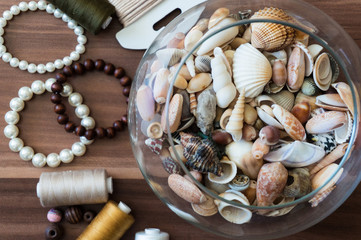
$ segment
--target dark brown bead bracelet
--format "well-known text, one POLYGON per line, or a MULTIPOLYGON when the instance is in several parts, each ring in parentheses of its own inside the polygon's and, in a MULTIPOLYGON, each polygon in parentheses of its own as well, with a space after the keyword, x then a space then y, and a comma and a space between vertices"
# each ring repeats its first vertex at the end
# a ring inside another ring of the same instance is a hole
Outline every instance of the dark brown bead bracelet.
POLYGON ((128 105, 128 99, 130 92, 131 79, 126 75, 125 70, 121 67, 116 67, 110 63, 106 63, 102 58, 95 61, 88 59, 81 63, 75 63, 71 66, 65 66, 62 72, 55 75, 56 82, 52 84, 51 89, 53 93, 50 101, 54 103, 54 112, 58 114, 57 120, 59 124, 64 125, 64 129, 68 132, 72 132, 79 136, 84 136, 87 140, 92 140, 96 138, 105 138, 103 137, 113 138, 116 134, 116 132, 121 131, 127 126, 127 114, 123 115, 120 120, 115 121, 112 126, 106 128, 102 127, 91 128, 87 129, 81 125, 77 125, 71 121, 66 113, 66 108, 62 101, 63 97, 61 94, 63 90, 63 85, 67 82, 68 78, 77 75, 82 75, 89 71, 97 70, 102 71, 107 75, 111 75, 118 79, 120 84, 123 88, 122 93, 127 98, 126 102, 128 105))

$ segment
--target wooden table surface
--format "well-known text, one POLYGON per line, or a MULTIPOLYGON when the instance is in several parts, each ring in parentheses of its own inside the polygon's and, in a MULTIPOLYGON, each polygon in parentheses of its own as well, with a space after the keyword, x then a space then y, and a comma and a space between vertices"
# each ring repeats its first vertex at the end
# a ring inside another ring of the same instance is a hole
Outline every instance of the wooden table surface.
MULTIPOLYGON (((48 208, 42 208, 36 194, 36 184, 42 171, 53 171, 105 168, 114 179, 114 193, 110 198, 116 201, 124 201, 132 208, 136 222, 122 239, 134 239, 135 233, 149 227, 156 227, 170 234, 172 240, 181 239, 197 240, 202 239, 224 239, 217 236, 204 232, 181 219, 169 210, 153 193, 143 179, 131 150, 128 131, 124 130, 113 139, 98 140, 89 147, 85 156, 77 159, 67 166, 63 164, 57 169, 44 168, 40 169, 34 168, 31 163, 20 160, 18 154, 10 151, 8 147, 8 140, 0 133, 0 240, 43 239, 45 229, 48 224, 46 217, 48 208)), ((62 21, 39 11, 19 15, 8 24, 4 37, 7 49, 16 57, 37 63, 53 61, 70 53, 77 42, 75 36, 62 21)), ((56 116, 47 94, 35 97, 32 101, 27 103, 19 124, 20 136, 26 144, 32 146, 35 150, 47 154, 69 147, 78 138, 64 131, 63 127, 56 122, 56 116)), ((95 72, 70 80, 76 90, 80 91, 91 110, 91 114, 100 126, 108 126, 126 112, 125 98, 121 94, 121 86, 114 78, 95 72)), ((361 187, 359 186, 347 201, 334 213, 318 224, 304 231, 284 239, 294 240, 305 239, 358 239, 361 235, 361 213, 360 209, 361 187)), ((138 64, 144 52, 126 50, 120 47, 113 35, 121 28, 119 22, 114 19, 108 29, 95 36, 87 33, 88 40, 86 53, 81 57, 81 62, 87 58, 97 59, 101 58, 124 68, 129 76, 134 76, 138 64)), ((9 66, 0 60, 0 130, 5 127, 4 115, 9 109, 9 101, 16 96, 19 88, 23 86, 30 86, 33 81, 39 79, 44 81, 55 74, 31 74, 9 66)), ((359 15, 361 11, 361 0, 330 1, 326 0, 307 0, 334 18, 351 36, 361 47, 361 19, 359 15)), ((74 239, 85 229, 85 224, 76 225, 64 224, 65 232, 64 239, 74 239)), ((18 4, 18 0, 1 0, 0 5, 0 12, 7 10, 14 4, 18 4)), ((102 205, 92 205, 90 209, 99 210, 102 205)), ((70 115, 74 118, 73 108, 69 108, 70 115)))

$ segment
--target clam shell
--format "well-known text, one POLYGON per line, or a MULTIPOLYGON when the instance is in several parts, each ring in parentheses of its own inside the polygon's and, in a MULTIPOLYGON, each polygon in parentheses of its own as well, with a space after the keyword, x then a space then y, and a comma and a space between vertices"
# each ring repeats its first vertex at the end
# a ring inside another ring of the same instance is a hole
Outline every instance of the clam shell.
MULTIPOLYGON (((336 172, 339 166, 338 164, 332 163, 321 170, 317 173, 315 175, 312 179, 311 181, 312 185, 312 190, 315 190, 325 184, 328 179, 336 172)), ((330 182, 323 187, 319 192, 320 193, 331 187, 335 185, 340 178, 343 172, 343 168, 341 168, 337 173, 330 181, 330 182)))
POLYGON ((282 90, 281 92, 274 94, 269 95, 274 101, 274 102, 282 107, 288 111, 291 111, 293 107, 295 102, 295 98, 294 94, 286 90, 282 90))
POLYGON ((317 44, 313 44, 308 46, 308 50, 310 51, 311 55, 314 58, 312 59, 316 59, 316 57, 320 54, 323 49, 323 47, 321 45, 317 44))
POLYGON ((179 62, 183 56, 187 53, 185 50, 174 48, 167 48, 165 49, 157 50, 156 55, 158 59, 163 65, 164 66, 172 66, 179 62))
POLYGON ((282 87, 284 86, 287 80, 287 70, 285 64, 280 60, 276 60, 273 65, 272 72, 273 70, 272 79, 273 81, 277 86, 282 87))
POLYGON ((206 197, 194 184, 187 180, 185 178, 178 174, 170 174, 168 178, 168 184, 171 189, 180 197, 185 200, 189 202, 198 204, 204 202, 208 199, 206 197))
POLYGON ((268 153, 270 148, 269 145, 265 144, 259 137, 253 144, 252 149, 252 154, 255 159, 263 159, 263 156, 267 154, 268 153))
POLYGON ((313 70, 314 62, 313 57, 310 51, 303 43, 299 42, 295 42, 294 47, 298 47, 304 52, 305 66, 305 75, 306 77, 310 76, 313 70))
POLYGON ((313 78, 315 82, 315 83, 321 90, 326 91, 328 90, 331 84, 332 78, 332 71, 329 58, 327 54, 328 53, 322 53, 322 54, 318 56, 315 62, 314 68, 313 71, 313 78))
POLYGON ((276 61, 280 61, 285 65, 287 64, 287 60, 288 58, 287 54, 285 50, 279 50, 281 51, 271 52, 263 51, 263 53, 271 63, 272 65, 273 66, 276 61))
POLYGON ((265 144, 269 145, 273 145, 277 144, 280 138, 280 131, 276 127, 270 126, 265 126, 260 130, 259 135, 260 140, 265 144))
POLYGON ((222 129, 226 129, 226 126, 232 113, 232 109, 230 108, 226 110, 225 110, 222 115, 220 121, 220 126, 222 129))
POLYGON ((238 191, 242 191, 246 190, 249 186, 250 184, 250 180, 248 176, 241 174, 237 175, 236 175, 228 185, 232 190, 238 191))
POLYGON ((264 105, 271 106, 276 103, 274 99, 271 97, 267 95, 260 95, 255 98, 255 102, 257 106, 261 106, 264 105))
POLYGON ((303 83, 305 74, 305 55, 303 51, 298 47, 295 47, 292 51, 291 55, 289 59, 287 68, 288 72, 287 87, 288 85, 289 90, 293 92, 297 92, 301 87, 303 83))
POLYGON ((209 20, 208 27, 208 29, 210 29, 216 25, 228 16, 230 13, 229 9, 224 7, 222 8, 218 8, 211 16, 209 20))
POLYGON ((202 216, 210 216, 215 215, 218 211, 218 209, 214 202, 214 199, 208 195, 204 195, 206 196, 206 201, 202 203, 198 204, 193 203, 191 204, 193 211, 202 216))
POLYGON ((231 182, 236 175, 237 173, 237 167, 235 163, 231 161, 227 160, 221 160, 220 163, 222 167, 222 172, 220 176, 218 176, 212 173, 208 173, 208 177, 211 182, 214 182, 220 184, 225 184, 231 182))
POLYGON ((172 158, 175 160, 179 160, 178 159, 176 155, 176 152, 184 164, 187 160, 184 156, 183 153, 183 151, 184 149, 182 145, 178 144, 179 145, 175 145, 174 147, 174 149, 171 145, 168 149, 172 158))
POLYGON ((154 85, 153 91, 153 95, 156 102, 161 104, 165 103, 168 91, 170 86, 169 83, 168 79, 170 72, 168 69, 164 68, 161 68, 157 73, 154 85))
MULTIPOLYGON (((172 98, 169 104, 169 111, 168 116, 169 126, 171 133, 175 132, 178 128, 180 124, 181 120, 182 110, 183 100, 183 96, 180 94, 175 94, 172 98)), ((166 114, 165 108, 162 113, 161 124, 162 127, 165 133, 167 133, 166 122, 167 112, 166 114)))
POLYGON ((183 170, 179 164, 174 160, 170 157, 165 157, 167 158, 162 159, 162 163, 164 170, 170 174, 182 174, 184 173, 183 170))
POLYGON ((203 32, 197 29, 194 29, 187 33, 186 38, 185 36, 184 42, 185 50, 189 52, 189 51, 193 50, 192 49, 196 44, 202 37, 203 36, 203 32))
MULTIPOLYGON (((340 82, 332 84, 332 87, 335 88, 338 93, 343 101, 351 112, 352 116, 354 116, 354 108, 352 96, 352 93, 349 85, 343 82, 340 82)), ((356 101, 359 102, 359 99, 357 94, 356 99, 356 101)))
POLYGON ((308 137, 309 141, 318 146, 324 149, 326 154, 330 153, 332 150, 336 148, 337 144, 334 133, 325 133, 321 134, 315 134, 317 135, 309 134, 308 137))
POLYGON ((150 121, 154 118, 155 112, 155 104, 153 96, 152 90, 149 86, 143 85, 137 90, 136 103, 139 114, 144 121, 150 121))
POLYGON ((289 197, 294 197, 299 198, 306 195, 307 194, 312 191, 310 175, 309 171, 305 168, 296 168, 288 171, 288 180, 283 192, 284 196, 289 197))
POLYGON ((239 92, 243 87, 246 93, 245 98, 253 98, 259 95, 263 91, 264 87, 272 77, 272 68, 269 62, 266 57, 255 48, 248 43, 240 46, 236 51, 234 55, 233 64, 233 72, 234 82, 239 92))
POLYGON ((268 125, 273 126, 279 129, 284 129, 283 125, 279 122, 273 117, 271 116, 263 110, 261 108, 257 107, 257 112, 258 116, 262 121, 268 125))
POLYGON ((150 124, 147 129, 147 135, 149 138, 158 139, 156 138, 161 138, 163 135, 163 130, 160 123, 158 122, 154 122, 150 124))
POLYGON ((347 112, 347 120, 345 124, 341 127, 338 128, 334 130, 335 138, 336 142, 339 144, 345 143, 350 137, 352 132, 352 127, 353 123, 352 118, 349 112, 347 112))
POLYGON ((346 105, 341 98, 339 94, 324 94, 316 97, 316 105, 325 109, 337 111, 348 111, 348 109, 346 105))
POLYGON ((315 83, 313 79, 314 78, 305 78, 301 88, 302 93, 309 96, 313 96, 319 93, 319 89, 315 83))
POLYGON ((195 64, 196 72, 201 73, 207 73, 211 72, 211 63, 212 57, 211 57, 207 55, 203 55, 201 56, 197 56, 195 59, 195 64))
POLYGON ((245 89, 241 90, 236 104, 233 110, 225 129, 227 132, 231 134, 234 141, 240 141, 242 138, 242 133, 244 114, 245 96, 245 92, 244 90, 245 89))
POLYGON ((202 91, 198 97, 198 102, 196 114, 196 121, 197 125, 204 134, 209 135, 213 129, 213 122, 216 116, 216 96, 214 92, 211 88, 205 89, 207 90, 202 91))
POLYGON ((334 130, 337 128, 344 126, 347 122, 347 117, 346 113, 337 111, 329 111, 321 114, 319 114, 311 118, 306 124, 306 131, 309 133, 313 134, 326 133, 334 130))
POLYGON ((207 73, 199 73, 189 81, 187 89, 188 93, 192 93, 199 92, 205 89, 210 85, 212 81, 211 74, 207 73))
POLYGON ((253 125, 256 121, 258 117, 257 112, 255 108, 248 104, 245 104, 244 111, 244 121, 246 124, 253 125))

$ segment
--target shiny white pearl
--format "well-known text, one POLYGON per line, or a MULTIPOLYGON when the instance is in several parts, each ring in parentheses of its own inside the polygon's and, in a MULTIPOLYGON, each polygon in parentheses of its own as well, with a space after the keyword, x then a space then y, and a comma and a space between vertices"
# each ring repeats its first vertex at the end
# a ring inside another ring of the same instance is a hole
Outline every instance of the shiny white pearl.
POLYGON ((4 33, 4 30, 1 26, 0 28, 0 35, 1 37, 4 33))
POLYGON ((72 149, 71 149, 73 154, 76 156, 82 156, 84 155, 86 151, 86 147, 83 143, 79 142, 77 142, 72 145, 72 149))
POLYGON ((10 104, 10 108, 14 111, 18 112, 22 110, 23 110, 23 109, 25 105, 23 100, 18 97, 16 97, 11 100, 9 106, 10 104))
POLYGON ((70 20, 67 25, 68 25, 68 28, 73 29, 75 29, 77 27, 77 23, 73 20, 70 20))
POLYGON ((68 163, 72 162, 72 161, 74 158, 73 152, 69 149, 63 149, 59 154, 59 159, 64 163, 68 163))
POLYGON ((17 126, 12 124, 11 125, 7 125, 4 129, 4 135, 8 138, 12 139, 17 137, 19 133, 19 130, 17 126))
POLYGON ((62 60, 60 59, 58 59, 54 61, 54 65, 56 69, 62 69, 64 66, 64 64, 62 60))
POLYGON ((10 150, 14 152, 18 152, 23 148, 24 144, 23 140, 19 138, 14 138, 9 141, 9 146, 10 150))
POLYGON ((64 83, 63 86, 63 90, 60 94, 61 96, 66 97, 68 97, 71 93, 72 95, 73 89, 73 87, 68 83, 64 83))
POLYGON ((32 161, 33 166, 37 167, 41 168, 39 167, 44 167, 46 164, 46 157, 45 155, 41 153, 38 153, 33 156, 32 161))
POLYGON ((12 58, 10 61, 10 66, 13 67, 18 67, 20 62, 18 58, 12 58))
POLYGON ((7 63, 9 63, 11 61, 12 57, 12 55, 10 53, 6 52, 2 55, 2 60, 7 63))
POLYGON ((28 62, 24 60, 21 60, 19 64, 19 69, 23 70, 27 70, 28 66, 28 62))
POLYGON ((7 20, 3 18, 0 18, 0 27, 2 27, 2 28, 6 26, 7 24, 7 20))
POLYGON ((78 52, 75 51, 71 52, 70 57, 70 58, 72 61, 76 61, 80 59, 80 54, 78 52))
POLYGON ((68 22, 72 19, 68 16, 68 15, 64 13, 62 17, 62 20, 67 23, 68 22))
POLYGON ((3 18, 7 20, 11 20, 13 17, 13 13, 12 15, 11 11, 7 10, 3 12, 3 18))
POLYGON ((80 139, 81 142, 85 145, 89 145, 93 143, 94 142, 94 138, 93 140, 88 140, 85 136, 81 136, 80 139))
POLYGON ((40 80, 36 80, 32 83, 31 88, 32 92, 35 94, 39 95, 44 93, 46 89, 45 88, 45 84, 40 80))
POLYGON ((24 12, 28 10, 28 4, 25 2, 20 2, 19 5, 19 9, 24 12))
POLYGON ((20 13, 20 9, 17 5, 13 5, 10 9, 11 13, 15 16, 19 14, 20 13))
POLYGON ((29 64, 27 69, 29 73, 35 73, 37 70, 37 66, 35 64, 31 63, 32 64, 29 64))
POLYGON ((84 29, 80 26, 78 26, 74 28, 74 32, 76 35, 80 35, 84 33, 84 29))
POLYGON ((5 118, 5 121, 9 124, 16 124, 18 123, 20 119, 20 115, 15 111, 8 111, 5 115, 4 120, 5 118))
POLYGON ((50 62, 48 62, 45 66, 47 72, 51 72, 50 73, 55 71, 56 68, 55 67, 54 63, 50 62))
POLYGON ((93 129, 95 126, 95 120, 91 117, 90 116, 83 118, 81 121, 81 125, 87 129, 93 129))
POLYGON ((4 41, 3 37, 0 37, 0 45, 3 45, 4 41))
POLYGON ((52 92, 51 88, 52 84, 56 82, 56 79, 52 78, 50 78, 46 80, 45 84, 45 88, 48 92, 52 92))
POLYGON ((40 74, 44 74, 46 72, 46 68, 44 64, 38 64, 37 66, 37 70, 36 71, 40 74))
POLYGON ((75 51, 79 53, 79 54, 83 54, 85 51, 86 50, 84 45, 82 44, 78 44, 75 49, 75 51))
POLYGON ((80 105, 81 103, 82 105, 83 99, 82 97, 81 94, 77 93, 73 93, 68 97, 68 101, 71 106, 76 107, 80 105))
POLYGON ((1 58, 3 54, 6 53, 6 47, 4 45, 0 45, 0 56, 1 58))
POLYGON ((82 104, 78 106, 77 106, 75 110, 75 112, 76 116, 80 118, 84 118, 88 116, 90 112, 90 111, 87 105, 82 104))
POLYGON ((46 1, 41 0, 36 4, 38 5, 38 9, 41 10, 45 10, 47 6, 47 5, 46 1))
POLYGON ((34 152, 33 148, 29 147, 30 146, 26 146, 22 148, 19 153, 20 158, 25 161, 29 161, 33 158, 34 154, 34 152))
POLYGON ((52 4, 48 4, 46 8, 46 12, 50 14, 53 14, 55 11, 55 6, 52 4))
POLYGON ((61 161, 58 154, 54 153, 50 153, 47 157, 46 162, 49 167, 58 167, 60 165, 61 161))
POLYGON ((77 38, 78 43, 81 44, 86 44, 87 40, 86 36, 84 35, 79 35, 77 38))
POLYGON ((26 101, 30 100, 33 96, 33 92, 29 87, 23 86, 25 87, 21 87, 18 92, 18 95, 21 100, 26 101))
POLYGON ((56 9, 54 12, 55 19, 56 18, 62 18, 63 14, 64 14, 60 9, 56 9))
POLYGON ((65 66, 70 66, 72 63, 72 61, 70 57, 67 56, 63 58, 63 62, 65 66))
POLYGON ((38 8, 37 2, 33 1, 30 1, 28 4, 29 10, 32 11, 36 11, 38 8))

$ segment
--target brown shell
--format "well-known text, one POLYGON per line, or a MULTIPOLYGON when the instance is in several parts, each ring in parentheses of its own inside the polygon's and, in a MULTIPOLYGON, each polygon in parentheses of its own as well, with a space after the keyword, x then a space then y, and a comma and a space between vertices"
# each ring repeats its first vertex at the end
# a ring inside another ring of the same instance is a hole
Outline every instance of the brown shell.
MULTIPOLYGON (((169 125, 171 133, 175 132, 178 128, 180 124, 181 120, 182 110, 183 100, 183 96, 180 94, 175 94, 169 104, 169 116, 168 114, 169 121, 169 125)), ((166 118, 167 114, 164 107, 161 119, 161 125, 165 133, 167 133, 166 122, 166 118)))
POLYGON ((197 186, 180 175, 178 174, 170 174, 168 178, 168 184, 171 189, 180 197, 185 200, 189 202, 198 204, 206 201, 207 200, 205 195, 197 188, 197 186))

